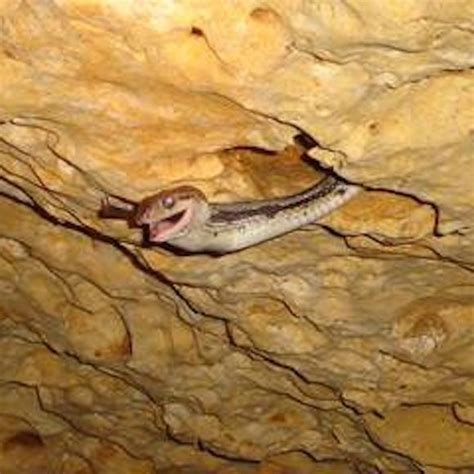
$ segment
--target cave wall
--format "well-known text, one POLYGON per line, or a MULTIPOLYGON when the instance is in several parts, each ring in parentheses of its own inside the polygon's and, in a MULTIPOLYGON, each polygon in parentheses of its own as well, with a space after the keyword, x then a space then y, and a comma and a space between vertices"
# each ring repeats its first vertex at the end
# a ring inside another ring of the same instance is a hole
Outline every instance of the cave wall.
POLYGON ((469 473, 474 471, 474 161, 474 5, 471 0, 321 1, 285 0, 214 2, 194 0, 124 2, 64 0, 0 1, 0 473, 12 473, 220 473, 300 474, 319 473, 469 473), (322 177, 301 156, 365 187, 363 192, 341 209, 316 224, 246 250, 217 258, 205 255, 180 256, 160 247, 144 247, 141 232, 121 222, 100 219, 97 213, 105 196, 134 201, 173 184, 197 185, 212 200, 226 202, 282 196, 299 191, 322 177), (307 150, 294 141, 298 134, 315 141, 307 150))

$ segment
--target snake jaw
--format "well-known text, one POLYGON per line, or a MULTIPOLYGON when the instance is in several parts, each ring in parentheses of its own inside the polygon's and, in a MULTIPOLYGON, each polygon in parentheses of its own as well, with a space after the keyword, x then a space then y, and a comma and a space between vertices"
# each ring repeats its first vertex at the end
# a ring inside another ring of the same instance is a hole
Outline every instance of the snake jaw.
POLYGON ((207 201, 204 194, 198 189, 191 186, 179 186, 144 198, 137 206, 133 219, 134 224, 140 227, 144 227, 148 230, 147 235, 147 239, 153 243, 161 243, 178 239, 186 235, 194 227, 207 218, 209 212, 207 201))
POLYGON ((185 230, 191 221, 193 212, 191 206, 157 221, 152 221, 147 224, 149 229, 149 238, 151 242, 157 242, 155 243, 165 242, 176 237, 185 230))

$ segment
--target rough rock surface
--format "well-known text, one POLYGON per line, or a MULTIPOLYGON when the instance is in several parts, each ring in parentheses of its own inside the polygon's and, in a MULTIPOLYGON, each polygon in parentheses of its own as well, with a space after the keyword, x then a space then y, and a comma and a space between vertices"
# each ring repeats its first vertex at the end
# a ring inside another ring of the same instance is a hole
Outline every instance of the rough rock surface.
POLYGON ((474 3, 470 0, 352 0, 283 0, 215 2, 196 0, 117 2, 103 0, 5 0, 0 2, 0 466, 1 474, 178 473, 260 474, 474 472, 474 3), (303 132, 319 143, 307 153, 321 164, 366 187, 366 191, 322 223, 250 249, 224 257, 178 256, 159 248, 143 248, 140 233, 121 222, 102 221, 96 214, 105 195, 137 200, 172 183, 194 184, 216 200, 257 199, 295 192, 319 178, 292 139, 303 132))

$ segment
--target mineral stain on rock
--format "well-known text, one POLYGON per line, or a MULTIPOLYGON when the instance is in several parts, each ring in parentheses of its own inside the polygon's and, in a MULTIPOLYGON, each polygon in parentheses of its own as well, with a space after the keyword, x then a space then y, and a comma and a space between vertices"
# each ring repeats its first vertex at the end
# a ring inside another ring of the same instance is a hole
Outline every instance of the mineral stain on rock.
POLYGON ((36 433, 28 431, 21 431, 7 439, 2 443, 2 451, 7 452, 19 448, 27 450, 32 450, 41 449, 45 446, 43 441, 40 436, 36 433))

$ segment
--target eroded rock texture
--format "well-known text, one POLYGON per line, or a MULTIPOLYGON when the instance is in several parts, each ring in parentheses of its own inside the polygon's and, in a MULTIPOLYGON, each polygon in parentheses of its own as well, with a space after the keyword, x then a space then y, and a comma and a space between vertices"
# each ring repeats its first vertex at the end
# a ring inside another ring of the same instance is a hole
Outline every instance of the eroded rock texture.
POLYGON ((0 1, 0 473, 261 473, 474 473, 474 240, 473 236, 474 10, 473 0, 315 1, 285 0, 215 2, 192 0, 124 2, 64 0, 0 1), (159 248, 143 248, 138 230, 96 217, 102 198, 108 195, 135 201, 172 183, 195 184, 215 200, 255 199, 292 193, 319 179, 292 138, 303 132, 319 143, 307 152, 312 158, 366 187, 366 191, 322 223, 250 249, 223 257, 179 256, 159 248))

